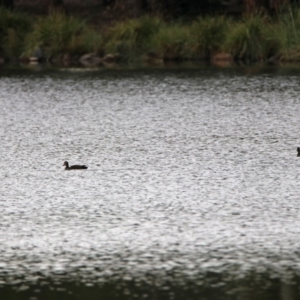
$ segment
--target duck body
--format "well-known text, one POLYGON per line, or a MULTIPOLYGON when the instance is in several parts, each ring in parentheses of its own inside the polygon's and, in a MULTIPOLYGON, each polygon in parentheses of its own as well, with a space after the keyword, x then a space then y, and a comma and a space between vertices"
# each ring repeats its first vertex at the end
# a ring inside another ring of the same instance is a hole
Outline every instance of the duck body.
POLYGON ((297 153, 298 151, 297 157, 300 157, 300 147, 297 147, 297 153))
POLYGON ((75 165, 69 166, 69 164, 66 160, 63 165, 64 167, 65 165, 65 170, 76 170, 83 169, 87 169, 88 167, 84 165, 75 165))

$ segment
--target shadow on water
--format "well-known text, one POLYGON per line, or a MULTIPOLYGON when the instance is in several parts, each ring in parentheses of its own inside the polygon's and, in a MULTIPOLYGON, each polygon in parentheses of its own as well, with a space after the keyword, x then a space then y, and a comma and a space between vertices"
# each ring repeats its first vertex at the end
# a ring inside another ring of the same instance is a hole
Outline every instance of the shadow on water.
POLYGON ((138 74, 151 71, 155 72, 164 73, 169 71, 182 73, 189 72, 198 72, 205 71, 206 75, 210 73, 215 74, 223 71, 231 73, 251 75, 268 74, 296 75, 300 73, 300 64, 271 65, 265 64, 257 64, 249 65, 237 64, 221 66, 215 65, 205 62, 173 62, 163 65, 124 64, 119 64, 108 67, 99 66, 93 67, 75 66, 67 66, 67 67, 48 64, 27 64, 23 65, 12 63, 0 66, 0 77, 5 76, 5 77, 19 75, 41 76, 43 74, 47 74, 51 73, 52 75, 66 73, 67 75, 80 73, 79 74, 84 77, 94 76, 97 74, 108 74, 112 73, 115 77, 119 75, 115 74, 119 72, 121 77, 127 72, 135 72, 138 74))
POLYGON ((211 300, 215 299, 230 300, 238 299, 259 300, 294 300, 299 299, 300 295, 299 290, 299 278, 295 278, 288 283, 274 278, 269 274, 252 274, 242 279, 235 280, 228 278, 228 275, 210 272, 198 280, 187 280, 183 278, 171 279, 167 280, 164 278, 161 282, 160 278, 153 276, 149 276, 144 280, 128 278, 126 279, 114 279, 99 283, 84 283, 84 280, 77 279, 72 280, 65 278, 59 278, 51 279, 47 278, 41 279, 34 283, 28 283, 5 285, 0 288, 1 299, 19 300, 29 299, 58 300, 85 299, 94 300, 98 299, 115 300, 148 299, 162 300, 169 299, 177 300, 200 299, 204 299, 211 300))

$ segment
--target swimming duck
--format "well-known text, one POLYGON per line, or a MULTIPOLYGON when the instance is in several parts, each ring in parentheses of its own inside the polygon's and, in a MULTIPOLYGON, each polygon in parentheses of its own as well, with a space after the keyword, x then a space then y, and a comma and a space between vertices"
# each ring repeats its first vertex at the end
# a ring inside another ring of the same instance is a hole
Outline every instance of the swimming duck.
POLYGON ((300 157, 300 147, 297 147, 297 152, 298 152, 297 156, 300 157))
POLYGON ((87 169, 88 167, 84 165, 74 165, 69 167, 69 164, 66 160, 63 165, 64 167, 65 165, 65 170, 74 170, 83 169, 87 169))

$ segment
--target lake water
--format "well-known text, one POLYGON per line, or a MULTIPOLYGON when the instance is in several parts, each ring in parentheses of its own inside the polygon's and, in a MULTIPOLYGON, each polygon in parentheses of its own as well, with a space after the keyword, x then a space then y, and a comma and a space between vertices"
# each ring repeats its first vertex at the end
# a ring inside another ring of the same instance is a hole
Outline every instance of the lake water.
POLYGON ((258 299, 299 299, 300 265, 300 161, 296 149, 300 144, 300 70, 270 68, 257 73, 238 69, 198 68, 194 69, 94 70, 69 69, 52 72, 0 71, 0 179, 0 291, 5 299, 258 299), (71 164, 87 164, 88 170, 66 171, 62 165, 66 159, 71 164))

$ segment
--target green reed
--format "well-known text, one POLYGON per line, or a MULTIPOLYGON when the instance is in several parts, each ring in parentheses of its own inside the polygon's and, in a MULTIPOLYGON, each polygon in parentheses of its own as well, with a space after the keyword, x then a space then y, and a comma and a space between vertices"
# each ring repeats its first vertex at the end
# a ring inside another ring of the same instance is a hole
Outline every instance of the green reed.
POLYGON ((193 57, 208 57, 217 52, 221 52, 229 29, 231 27, 232 23, 231 19, 223 16, 212 16, 208 17, 200 17, 190 25, 190 39, 187 47, 193 57))
POLYGON ((126 60, 141 60, 145 55, 150 54, 165 60, 184 60, 209 59, 212 55, 222 52, 226 52, 230 54, 237 60, 248 62, 264 62, 273 57, 278 57, 284 60, 300 60, 300 7, 287 7, 272 18, 262 13, 255 13, 235 20, 225 16, 212 16, 200 17, 190 22, 166 21, 156 16, 144 16, 140 18, 117 22, 109 27, 93 29, 93 24, 89 24, 82 20, 58 11, 51 11, 48 16, 30 18, 26 15, 0 8, 0 56, 11 58, 18 58, 22 52, 24 56, 30 56, 36 51, 43 53, 45 58, 49 58, 66 54, 76 56, 91 52, 112 53, 117 53, 126 60))
POLYGON ((32 27, 32 23, 31 19, 27 15, 20 13, 12 12, 0 7, 0 55, 10 58, 15 58, 19 57, 22 52, 24 48, 24 36, 30 31, 32 27))
POLYGON ((25 45, 26 53, 29 55, 37 49, 41 50, 47 58, 49 58, 61 54, 79 55, 88 52, 95 52, 101 47, 102 43, 101 35, 92 29, 83 21, 71 16, 68 16, 61 12, 57 11, 53 11, 46 17, 40 17, 35 21, 32 32, 27 36, 25 45))
POLYGON ((224 45, 224 49, 231 53, 236 59, 243 60, 248 62, 255 61, 263 61, 267 56, 269 49, 268 49, 271 45, 270 36, 268 36, 268 32, 269 20, 265 17, 260 14, 254 14, 238 22, 234 22, 228 31, 224 45))
POLYGON ((132 60, 137 59, 137 57, 148 51, 152 48, 151 42, 152 38, 160 28, 163 22, 157 17, 152 17, 146 16, 139 19, 133 19, 117 23, 108 30, 105 35, 105 43, 104 48, 106 53, 119 53, 123 58, 132 60))
POLYGON ((276 35, 280 42, 280 53, 283 60, 290 60, 294 61, 295 60, 300 61, 300 7, 294 7, 290 6, 288 9, 278 14, 278 19, 276 23, 274 23, 273 28, 274 35, 276 35))

